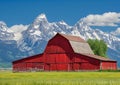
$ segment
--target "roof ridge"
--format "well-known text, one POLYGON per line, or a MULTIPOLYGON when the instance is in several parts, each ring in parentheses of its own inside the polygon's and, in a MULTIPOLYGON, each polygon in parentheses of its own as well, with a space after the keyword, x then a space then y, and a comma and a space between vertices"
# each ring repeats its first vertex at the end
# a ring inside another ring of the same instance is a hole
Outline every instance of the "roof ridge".
POLYGON ((60 33, 56 33, 62 36, 68 40, 73 41, 86 43, 86 41, 80 37, 79 36, 69 35, 60 33))
MULTIPOLYGON (((69 34, 57 33, 63 36, 67 36, 76 37, 80 38, 81 37, 77 36, 69 34)), ((83 39, 83 40, 84 40, 85 39, 83 39)), ((82 38, 81 38, 81 39, 82 39, 82 38)))

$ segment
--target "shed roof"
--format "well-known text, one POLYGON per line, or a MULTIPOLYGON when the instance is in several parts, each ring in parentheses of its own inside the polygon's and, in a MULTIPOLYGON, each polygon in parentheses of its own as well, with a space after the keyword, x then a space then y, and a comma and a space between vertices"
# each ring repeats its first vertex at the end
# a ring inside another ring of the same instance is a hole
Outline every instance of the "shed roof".
POLYGON ((21 61, 33 58, 39 57, 44 54, 42 53, 43 54, 39 54, 27 57, 20 59, 16 60, 11 63, 14 63, 20 61, 21 61))
POLYGON ((96 55, 92 54, 81 54, 92 58, 93 58, 103 61, 114 61, 116 60, 112 60, 108 58, 96 55))

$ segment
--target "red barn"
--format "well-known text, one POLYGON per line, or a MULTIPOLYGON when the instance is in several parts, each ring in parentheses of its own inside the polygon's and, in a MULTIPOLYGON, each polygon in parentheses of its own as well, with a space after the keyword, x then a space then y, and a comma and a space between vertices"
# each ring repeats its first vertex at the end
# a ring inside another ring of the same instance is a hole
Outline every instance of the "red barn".
POLYGON ((42 70, 47 71, 71 71, 88 70, 116 70, 117 68, 117 62, 113 60, 110 60, 110 59, 95 55, 94 54, 91 49, 88 43, 79 37, 75 36, 72 36, 58 33, 51 39, 50 39, 43 54, 39 54, 34 56, 29 57, 18 60, 12 62, 13 64, 13 70, 14 72, 23 71, 38 71, 42 70))

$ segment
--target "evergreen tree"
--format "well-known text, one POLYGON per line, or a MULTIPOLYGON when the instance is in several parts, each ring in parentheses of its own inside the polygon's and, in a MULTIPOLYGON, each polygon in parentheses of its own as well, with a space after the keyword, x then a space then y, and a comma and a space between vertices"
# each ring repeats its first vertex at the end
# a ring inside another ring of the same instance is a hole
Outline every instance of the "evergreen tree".
POLYGON ((107 47, 106 43, 102 40, 93 39, 95 40, 91 39, 87 39, 89 40, 87 41, 93 51, 95 55, 104 56, 102 57, 107 57, 106 53, 107 51, 107 47))

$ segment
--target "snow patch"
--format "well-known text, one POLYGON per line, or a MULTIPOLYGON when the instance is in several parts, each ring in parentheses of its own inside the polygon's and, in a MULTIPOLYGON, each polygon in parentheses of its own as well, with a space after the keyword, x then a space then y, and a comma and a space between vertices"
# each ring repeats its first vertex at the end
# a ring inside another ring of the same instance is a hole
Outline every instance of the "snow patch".
POLYGON ((27 29, 29 25, 25 25, 19 24, 21 25, 15 25, 9 28, 9 32, 10 31, 14 33, 14 40, 18 41, 19 40, 21 39, 23 35, 22 34, 23 31, 27 30, 27 29))
POLYGON ((46 16, 43 12, 42 14, 41 14, 36 18, 46 18, 46 16))

